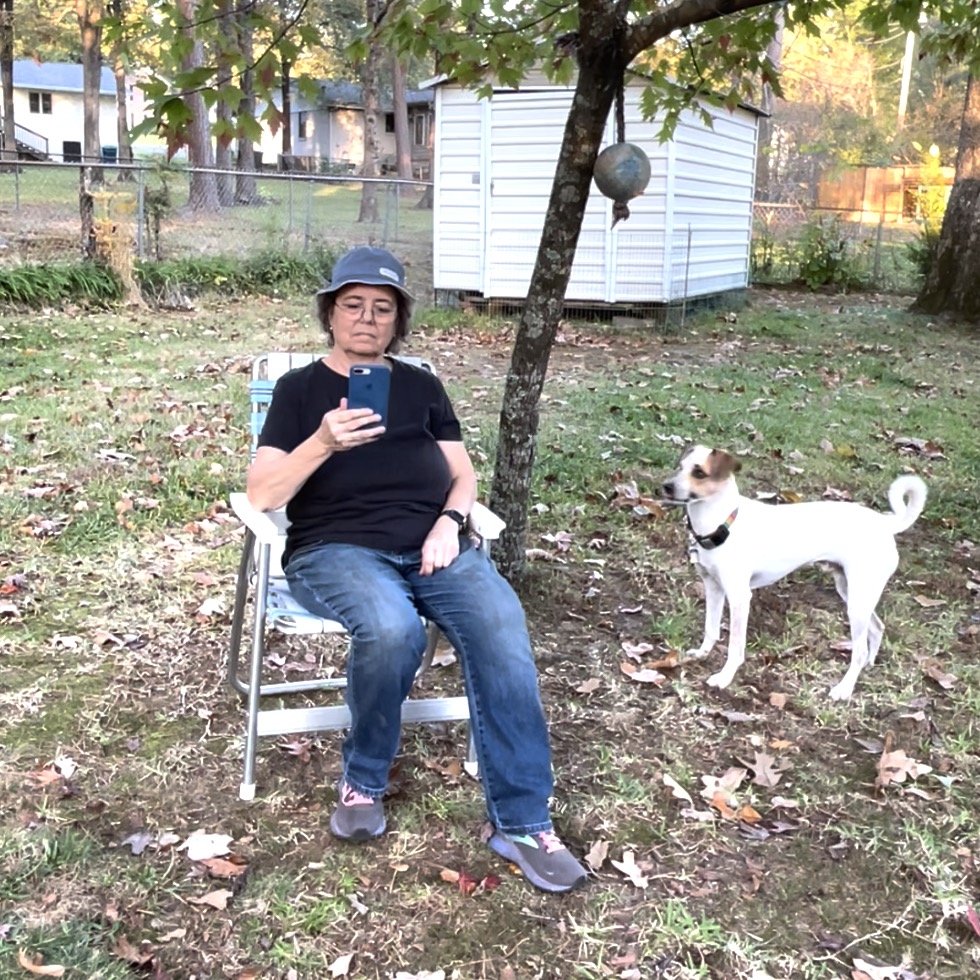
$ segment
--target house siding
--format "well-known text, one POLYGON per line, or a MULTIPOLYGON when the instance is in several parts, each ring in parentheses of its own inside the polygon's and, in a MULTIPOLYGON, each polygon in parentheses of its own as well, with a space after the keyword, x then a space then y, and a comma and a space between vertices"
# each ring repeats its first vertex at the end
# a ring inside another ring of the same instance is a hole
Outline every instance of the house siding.
MULTIPOLYGON (((641 115, 639 86, 626 89, 626 139, 640 146, 650 159, 652 176, 645 194, 629 202, 631 217, 612 228, 612 204, 594 186, 587 205, 566 295, 568 302, 664 302, 740 288, 747 284, 751 231, 757 114, 741 107, 732 113, 709 108, 714 128, 707 128, 693 112, 683 116, 670 143, 658 141, 659 120, 645 121, 641 115)), ((477 291, 487 298, 519 299, 527 295, 573 91, 536 78, 519 91, 503 90, 484 103, 451 82, 437 86, 434 281, 435 289, 477 291), (473 167, 482 156, 486 178, 479 186, 472 183, 473 167)), ((613 120, 609 118, 604 146, 615 140, 613 120)))

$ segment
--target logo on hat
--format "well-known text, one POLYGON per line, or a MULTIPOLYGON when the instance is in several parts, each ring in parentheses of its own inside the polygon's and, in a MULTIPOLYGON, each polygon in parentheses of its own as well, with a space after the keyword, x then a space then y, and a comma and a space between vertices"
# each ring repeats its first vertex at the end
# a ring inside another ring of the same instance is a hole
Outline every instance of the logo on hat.
POLYGON ((385 267, 380 267, 378 271, 380 275, 390 279, 400 284, 401 278, 396 271, 385 267))

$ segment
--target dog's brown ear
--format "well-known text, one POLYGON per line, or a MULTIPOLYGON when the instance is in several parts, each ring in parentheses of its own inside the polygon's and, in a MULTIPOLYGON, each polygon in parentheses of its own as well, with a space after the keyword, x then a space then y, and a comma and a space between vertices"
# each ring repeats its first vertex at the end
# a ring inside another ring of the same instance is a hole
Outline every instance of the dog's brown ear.
POLYGON ((737 458, 725 451, 717 449, 713 449, 709 457, 711 465, 710 470, 713 476, 720 479, 726 479, 741 469, 741 463, 737 458))

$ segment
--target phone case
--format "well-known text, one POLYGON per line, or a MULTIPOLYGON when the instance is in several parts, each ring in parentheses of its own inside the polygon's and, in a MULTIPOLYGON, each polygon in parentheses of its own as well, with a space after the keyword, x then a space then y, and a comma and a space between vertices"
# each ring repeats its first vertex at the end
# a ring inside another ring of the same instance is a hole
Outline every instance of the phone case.
POLYGON ((369 408, 382 417, 380 425, 387 426, 387 418, 391 371, 386 365, 354 365, 350 370, 348 381, 348 408, 369 408))

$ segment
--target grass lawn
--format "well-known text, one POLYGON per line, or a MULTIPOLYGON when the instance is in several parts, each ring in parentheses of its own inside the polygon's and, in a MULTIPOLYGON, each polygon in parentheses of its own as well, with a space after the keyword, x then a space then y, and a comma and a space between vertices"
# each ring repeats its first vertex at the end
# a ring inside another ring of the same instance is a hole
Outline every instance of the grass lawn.
MULTIPOLYGON (((390 832, 365 847, 340 846, 327 832, 341 737, 268 739, 259 754, 257 800, 239 802, 243 710, 222 677, 241 531, 226 501, 242 485, 247 458, 247 372, 251 355, 267 349, 319 349, 308 298, 202 305, 194 312, 6 314, 0 333, 0 978, 61 966, 66 978, 432 978, 686 980, 953 980, 978 976, 980 958, 978 809, 980 584, 978 333, 905 313, 897 299, 753 291, 747 309, 693 319, 678 333, 566 323, 555 347, 546 384, 531 514, 529 576, 522 582, 554 744, 558 830, 595 871, 586 889, 560 898, 537 893, 483 845, 481 793, 458 766, 466 746, 459 726, 407 728, 387 798, 390 832), (723 446, 742 457, 742 492, 786 498, 848 497, 881 510, 889 482, 901 472, 919 472, 931 491, 923 517, 898 540, 902 562, 879 607, 887 632, 878 663, 863 674, 851 703, 832 703, 825 694, 847 668, 846 622, 829 575, 812 568, 757 594, 750 625, 748 662, 725 692, 704 686, 724 656, 663 667, 700 640, 701 603, 681 517, 652 503, 686 442, 723 446), (221 835, 230 853, 211 860, 187 845, 191 834, 221 835), (636 670, 659 664, 663 682, 642 683, 636 670)), ((431 358, 452 393, 486 490, 514 324, 439 310, 420 313, 408 351, 431 358)), ((272 638, 270 673, 296 680, 324 657, 310 641, 272 638)), ((425 692, 459 690, 455 666, 425 676, 425 692)))

